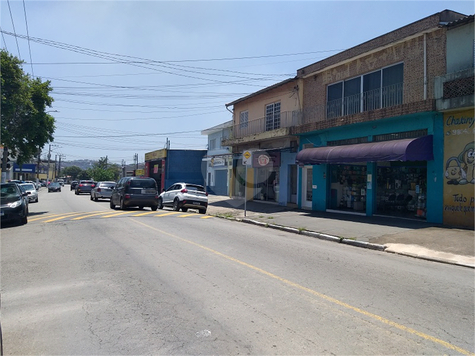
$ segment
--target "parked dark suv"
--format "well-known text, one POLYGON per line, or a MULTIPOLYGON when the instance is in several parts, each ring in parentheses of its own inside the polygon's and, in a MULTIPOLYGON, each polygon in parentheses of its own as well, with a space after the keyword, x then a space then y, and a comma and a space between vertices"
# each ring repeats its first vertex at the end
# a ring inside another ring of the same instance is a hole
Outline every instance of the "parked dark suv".
POLYGON ((121 209, 137 206, 141 209, 144 207, 150 207, 152 211, 156 211, 158 207, 158 190, 156 182, 153 178, 145 177, 125 177, 119 180, 119 181, 113 190, 110 200, 110 208, 115 209, 117 205, 121 209))

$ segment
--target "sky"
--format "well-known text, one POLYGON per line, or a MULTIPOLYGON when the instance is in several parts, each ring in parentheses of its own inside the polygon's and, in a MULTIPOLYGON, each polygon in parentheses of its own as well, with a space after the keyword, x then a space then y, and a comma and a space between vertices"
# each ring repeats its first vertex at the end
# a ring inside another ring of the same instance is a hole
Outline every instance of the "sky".
POLYGON ((142 163, 145 153, 165 148, 168 139, 171 149, 207 150, 207 138, 202 131, 233 119, 232 113, 226 109, 225 104, 294 76, 299 69, 364 42, 446 9, 470 15, 475 13, 473 1, 182 1, 60 0, 56 1, 0 0, 2 48, 24 61, 23 70, 32 77, 51 82, 53 106, 47 110, 56 120, 54 140, 43 148, 42 158, 46 158, 50 148, 52 157, 60 157, 64 161, 86 159, 97 160, 106 156, 112 164, 134 163, 135 154, 142 163))

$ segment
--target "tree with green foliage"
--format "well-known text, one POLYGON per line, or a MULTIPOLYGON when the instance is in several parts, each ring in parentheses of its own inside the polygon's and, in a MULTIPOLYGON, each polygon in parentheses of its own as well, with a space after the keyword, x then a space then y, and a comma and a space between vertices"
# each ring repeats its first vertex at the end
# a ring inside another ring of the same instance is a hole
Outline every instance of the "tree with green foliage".
POLYGON ((23 62, 2 49, 1 51, 1 144, 4 148, 4 155, 2 161, 2 171, 6 171, 6 160, 9 154, 15 157, 19 165, 29 161, 32 157, 36 156, 47 143, 53 141, 53 135, 55 128, 55 119, 46 112, 46 108, 52 106, 53 98, 49 95, 52 90, 49 81, 42 82, 40 78, 33 79, 23 71, 22 66, 23 62))
POLYGON ((104 157, 101 157, 98 162, 94 163, 92 167, 88 171, 95 181, 114 181, 118 180, 120 173, 120 167, 116 164, 110 164, 108 161, 108 156, 104 157))
POLYGON ((77 180, 78 175, 83 171, 80 167, 76 166, 71 166, 69 167, 65 167, 61 169, 61 176, 70 177, 70 180, 77 180))

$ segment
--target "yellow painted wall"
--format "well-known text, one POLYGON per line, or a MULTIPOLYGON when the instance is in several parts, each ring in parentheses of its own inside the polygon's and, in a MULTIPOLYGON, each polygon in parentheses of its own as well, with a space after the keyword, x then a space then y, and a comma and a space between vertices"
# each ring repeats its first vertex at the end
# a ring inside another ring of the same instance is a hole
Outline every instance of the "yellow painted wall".
POLYGON ((444 114, 444 165, 445 178, 444 181, 444 202, 443 222, 448 225, 474 228, 474 203, 475 175, 475 160, 474 137, 475 133, 474 116, 474 109, 464 111, 454 112, 444 114))

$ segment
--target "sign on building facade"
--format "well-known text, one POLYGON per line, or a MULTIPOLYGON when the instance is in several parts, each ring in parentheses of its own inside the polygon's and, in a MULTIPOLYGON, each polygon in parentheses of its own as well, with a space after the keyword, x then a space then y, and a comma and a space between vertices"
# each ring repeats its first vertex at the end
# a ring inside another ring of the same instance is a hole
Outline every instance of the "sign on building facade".
POLYGON ((474 111, 470 110, 454 113, 446 113, 444 116, 444 133, 445 137, 444 162, 444 207, 443 218, 444 224, 455 226, 460 226, 474 228, 474 203, 475 175, 475 162, 474 139, 475 130, 474 123, 474 111))

